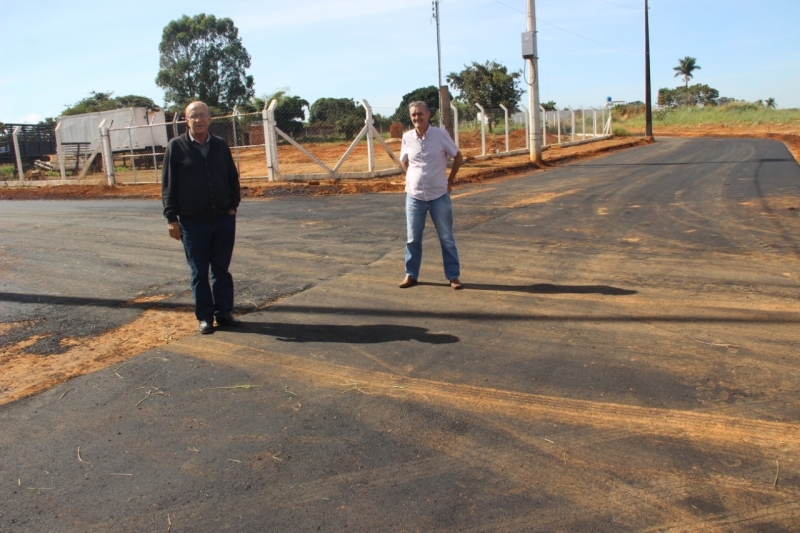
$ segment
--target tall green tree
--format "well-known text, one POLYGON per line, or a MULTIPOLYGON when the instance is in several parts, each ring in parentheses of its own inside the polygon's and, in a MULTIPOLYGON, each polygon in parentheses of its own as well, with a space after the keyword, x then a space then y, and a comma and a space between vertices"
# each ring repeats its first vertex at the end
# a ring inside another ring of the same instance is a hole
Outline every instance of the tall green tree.
POLYGON ((676 72, 674 77, 683 76, 685 82, 685 86, 688 90, 688 81, 693 78, 693 71, 701 69, 701 67, 696 64, 696 58, 688 56, 686 56, 682 59, 679 59, 679 65, 673 68, 676 72))
POLYGON ((431 121, 434 122, 434 117, 439 108, 439 93, 436 87, 432 85, 425 87, 419 88, 404 95, 398 107, 392 117, 393 120, 403 123, 407 127, 411 127, 412 123, 410 117, 408 107, 411 102, 418 101, 424 101, 428 106, 432 114, 431 121))
POLYGON ((310 122, 313 124, 333 124, 340 116, 359 113, 358 107, 355 101, 349 98, 334 98, 324 97, 316 100, 310 107, 310 122))
POLYGON ((777 105, 775 98, 769 97, 771 98, 767 98, 764 104, 767 108, 772 109, 776 109, 777 105))
POLYGON ((514 112, 518 110, 518 104, 523 93, 520 80, 521 71, 511 72, 504 66, 494 61, 486 61, 483 65, 473 61, 471 65, 465 65, 463 71, 450 73, 446 78, 451 87, 460 93, 457 98, 466 102, 471 106, 477 103, 482 105, 486 110, 491 130, 500 104, 505 105, 510 111, 514 112))
POLYGON ((246 73, 251 64, 251 58, 243 45, 233 21, 228 18, 217 19, 214 15, 199 14, 193 17, 184 16, 171 22, 164 28, 159 48, 160 58, 156 84, 165 90, 166 105, 178 110, 193 100, 201 100, 210 106, 229 112, 235 106, 248 102, 254 96, 254 78, 246 73))
POLYGON ((159 109, 152 99, 146 97, 135 95, 127 95, 118 97, 114 97, 112 92, 100 92, 92 91, 89 96, 66 108, 61 114, 65 116, 106 111, 117 109, 133 107, 144 107, 150 109, 159 109))
POLYGON ((363 109, 359 107, 353 99, 345 98, 320 98, 311 105, 309 110, 310 116, 310 122, 312 126, 333 126, 336 133, 345 137, 345 139, 351 139, 364 127, 365 121, 365 113, 363 109))

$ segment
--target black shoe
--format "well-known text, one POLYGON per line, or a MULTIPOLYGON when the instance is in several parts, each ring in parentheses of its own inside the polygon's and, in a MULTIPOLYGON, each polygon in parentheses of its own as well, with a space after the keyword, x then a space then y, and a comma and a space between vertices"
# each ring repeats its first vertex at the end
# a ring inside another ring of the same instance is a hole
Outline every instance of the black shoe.
POLYGON ((210 320, 200 320, 198 329, 201 334, 208 334, 213 333, 214 329, 213 326, 213 322, 210 320))
POLYGON ((216 321, 218 326, 236 327, 240 327, 243 322, 237 319, 230 313, 225 313, 227 314, 221 315, 216 317, 216 321))

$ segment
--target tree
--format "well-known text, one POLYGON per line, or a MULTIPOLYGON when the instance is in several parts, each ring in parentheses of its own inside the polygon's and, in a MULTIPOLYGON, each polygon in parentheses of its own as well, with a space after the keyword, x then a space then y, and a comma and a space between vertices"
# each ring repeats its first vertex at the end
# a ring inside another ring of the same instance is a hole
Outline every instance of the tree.
POLYGON ((180 19, 172 21, 164 28, 159 48, 160 58, 156 84, 165 90, 165 102, 174 109, 179 109, 194 100, 201 100, 210 106, 229 111, 236 105, 244 104, 254 96, 254 78, 245 72, 250 67, 251 59, 238 35, 238 30, 229 18, 218 19, 212 15, 199 14, 191 18, 185 15, 180 19))
POLYGON ((659 106, 668 107, 695 106, 718 106, 719 91, 704 84, 696 84, 686 88, 680 87, 673 89, 663 88, 659 89, 658 96, 658 102, 659 106))
POLYGON ((146 97, 134 95, 129 95, 117 97, 113 97, 113 92, 98 92, 92 91, 89 96, 66 108, 62 113, 64 116, 106 111, 117 109, 133 107, 144 107, 150 109, 160 109, 152 99, 146 97))
POLYGON ((310 116, 310 123, 314 126, 324 126, 333 127, 335 132, 342 135, 347 139, 352 139, 355 135, 365 125, 365 114, 362 108, 361 110, 353 99, 345 98, 320 98, 311 105, 309 110, 310 116))
POLYGON ((767 108, 771 109, 775 109, 777 108, 776 99, 771 97, 766 100, 764 104, 767 108))
POLYGON ((697 59, 686 55, 683 59, 679 59, 679 65, 673 68, 676 72, 674 77, 683 76, 685 82, 685 86, 688 90, 688 85, 689 79, 693 78, 692 71, 701 69, 701 67, 695 64, 697 59))
POLYGON ((448 83, 460 93, 457 99, 463 100, 473 107, 476 103, 480 104, 486 109, 491 129, 500 104, 505 105, 511 112, 515 112, 523 91, 520 86, 521 71, 509 73, 506 67, 494 61, 487 61, 484 65, 473 61, 471 66, 465 65, 465 69, 458 73, 450 73, 446 78, 448 83))
POLYGON ((432 85, 425 87, 419 88, 404 95, 398 107, 392 117, 393 120, 403 123, 407 127, 411 127, 412 123, 410 118, 408 105, 412 102, 419 101, 424 101, 428 106, 432 114, 431 121, 433 121, 436 113, 439 109, 439 93, 436 87, 432 85))
POLYGON ((265 96, 264 101, 267 105, 273 100, 277 100, 277 104, 275 110, 275 118, 278 128, 293 137, 298 135, 303 132, 304 127, 305 113, 304 108, 308 107, 309 103, 300 97, 295 95, 288 95, 286 91, 282 90, 268 96, 265 96))
POLYGON ((344 115, 351 114, 358 112, 358 108, 356 103, 353 99, 347 98, 331 98, 323 97, 315 101, 310 108, 310 122, 313 124, 328 123, 333 124, 336 119, 344 115))
POLYGON ((374 125, 376 129, 381 132, 389 130, 393 121, 392 117, 379 114, 378 112, 373 114, 374 125))
POLYGON ((717 99, 717 104, 720 106, 737 102, 738 100, 734 98, 728 97, 721 97, 717 99))
POLYGON ((547 102, 541 103, 541 107, 545 109, 545 111, 556 111, 557 109, 556 105, 557 106, 556 102, 551 100, 547 102))
POLYGON ((269 95, 264 95, 260 97, 254 97, 248 102, 237 107, 240 114, 238 120, 242 131, 249 131, 254 124, 260 124, 262 120, 261 112, 274 100, 278 100, 275 110, 275 119, 277 127, 286 134, 295 137, 303 133, 305 126, 305 109, 309 105, 307 101, 298 96, 288 94, 288 87, 269 95))

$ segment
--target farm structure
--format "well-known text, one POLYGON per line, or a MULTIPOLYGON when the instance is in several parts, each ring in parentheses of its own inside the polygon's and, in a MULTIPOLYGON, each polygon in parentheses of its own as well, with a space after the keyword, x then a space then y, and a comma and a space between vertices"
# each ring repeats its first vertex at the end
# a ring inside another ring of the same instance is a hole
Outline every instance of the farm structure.
POLYGON ((54 126, 49 124, 33 125, 29 124, 1 124, 0 129, 0 164, 14 164, 16 174, 20 172, 19 165, 22 164, 22 173, 32 167, 35 160, 47 161, 57 150, 54 126), (16 143, 14 138, 16 132, 16 143))
POLYGON ((114 128, 111 134, 111 147, 114 152, 144 149, 154 147, 165 147, 168 141, 164 112, 160 110, 151 110, 140 107, 74 115, 62 116, 58 118, 58 131, 61 144, 69 144, 78 143, 85 144, 89 152, 94 151, 100 144, 100 125, 105 121, 105 127, 114 128))
POLYGON ((111 156, 116 153, 142 154, 153 150, 163 151, 169 140, 164 112, 160 110, 153 110, 142 107, 134 107, 59 117, 56 132, 59 162, 63 176, 68 168, 77 173, 78 169, 90 166, 95 157, 101 150, 101 127, 105 127, 109 134, 111 156))

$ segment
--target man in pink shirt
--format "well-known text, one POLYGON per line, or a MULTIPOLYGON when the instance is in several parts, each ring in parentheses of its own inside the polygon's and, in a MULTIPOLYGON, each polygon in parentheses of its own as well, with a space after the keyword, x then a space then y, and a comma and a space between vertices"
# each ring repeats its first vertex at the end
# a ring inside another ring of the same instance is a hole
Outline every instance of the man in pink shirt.
POLYGON ((463 155, 445 130, 429 124, 431 113, 426 103, 422 101, 415 101, 408 106, 414 128, 403 135, 400 160, 406 173, 406 194, 407 241, 405 259, 406 276, 398 287, 407 288, 417 284, 421 264, 423 232, 428 211, 431 216, 441 244, 445 275, 453 289, 461 289, 459 259, 453 232, 453 218, 450 196, 457 173, 463 161, 463 155), (453 164, 448 176, 447 163, 449 158, 453 158, 453 164))

